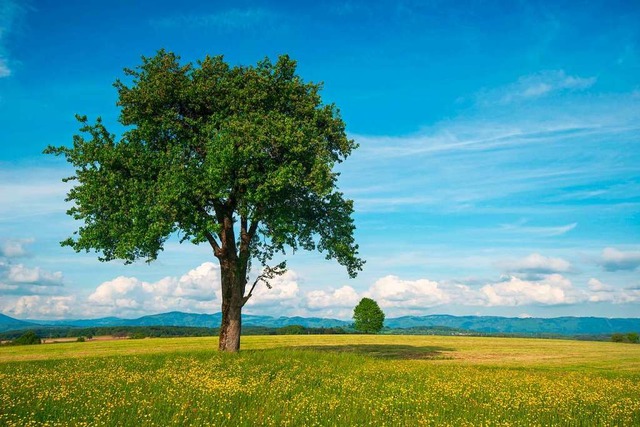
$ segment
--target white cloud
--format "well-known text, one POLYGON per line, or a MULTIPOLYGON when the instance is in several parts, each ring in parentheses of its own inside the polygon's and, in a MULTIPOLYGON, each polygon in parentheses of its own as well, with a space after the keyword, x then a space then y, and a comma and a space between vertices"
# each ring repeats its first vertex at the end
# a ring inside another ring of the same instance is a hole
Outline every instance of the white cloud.
POLYGON ((550 237, 563 235, 576 228, 578 224, 574 223, 557 226, 539 226, 525 225, 528 221, 519 221, 513 224, 503 224, 499 227, 503 231, 514 232, 533 235, 550 237))
POLYGON ((179 277, 166 277, 154 282, 146 282, 133 277, 121 276, 101 284, 89 296, 87 301, 94 306, 93 312, 102 315, 142 315, 175 310, 191 312, 209 312, 218 311, 220 304, 220 281, 219 268, 215 263, 207 262, 179 277))
POLYGON ((8 66, 7 61, 5 58, 0 57, 0 78, 7 77, 11 75, 11 71, 8 66))
POLYGON ((8 52, 8 48, 6 45, 7 34, 13 31, 16 23, 23 13, 23 9, 18 2, 10 0, 5 0, 0 3, 0 78, 9 77, 12 73, 9 65, 8 52))
MULTIPOLYGON (((147 282, 134 277, 121 276, 101 284, 90 294, 87 300, 91 307, 89 308, 94 315, 139 316, 169 311, 202 312, 210 313, 220 311, 221 302, 220 271, 218 264, 206 262, 179 277, 169 276, 154 282, 147 282)), ((270 283, 272 288, 268 288, 262 283, 257 286, 245 307, 245 312, 265 314, 264 310, 276 315, 299 305, 301 297, 298 283, 299 277, 295 271, 289 270, 286 273, 273 279, 270 283)))
POLYGON ((38 295, 31 295, 29 296, 23 296, 19 298, 9 306, 4 306, 0 305, 3 311, 20 318, 40 319, 45 318, 49 319, 64 318, 73 313, 76 306, 76 298, 73 296, 51 296, 47 297, 38 295))
POLYGON ((635 303, 640 301, 640 287, 636 288, 630 287, 619 289, 613 286, 606 284, 595 278, 591 278, 588 282, 589 291, 590 291, 588 300, 595 303, 600 302, 611 302, 615 304, 635 303))
POLYGON ((344 286, 337 289, 328 291, 320 290, 316 290, 308 292, 305 297, 306 301, 306 307, 312 310, 323 310, 329 308, 348 308, 353 309, 358 303, 361 298, 352 286, 344 286))
POLYGON ((50 295, 60 293, 54 288, 59 288, 63 286, 63 276, 62 272, 50 272, 39 267, 29 267, 22 264, 15 264, 0 260, 0 295, 4 297, 11 295, 50 295))
POLYGON ((487 284, 478 289, 465 284, 439 282, 426 279, 410 280, 403 280, 395 276, 387 276, 377 280, 373 286, 365 294, 377 300, 382 307, 403 312, 424 312, 428 308, 444 305, 479 306, 491 307, 502 306, 552 305, 576 303, 584 300, 584 296, 577 290, 573 288, 571 281, 559 274, 550 274, 539 280, 526 280, 516 277, 510 277, 505 281, 487 284))
POLYGON ((568 91, 578 91, 588 89, 596 83, 596 77, 581 77, 568 75, 562 70, 548 70, 537 73, 520 77, 517 82, 503 87, 488 91, 481 92, 477 97, 481 104, 509 104, 517 102, 521 102, 550 95, 557 92, 568 91))
POLYGON ((485 306, 511 306, 534 305, 548 305, 567 304, 579 302, 580 299, 577 294, 573 289, 570 281, 561 275, 557 274, 552 274, 539 281, 529 281, 514 277, 510 277, 508 281, 491 284, 487 284, 480 289, 481 294, 485 297, 485 306))
POLYGON ((624 252, 607 246, 602 253, 601 264, 606 271, 610 271, 612 272, 620 270, 636 270, 640 265, 640 251, 632 251, 624 252))
POLYGON ((526 257, 516 260, 506 261, 498 264, 507 272, 512 273, 523 273, 544 274, 559 273, 571 271, 571 264, 567 261, 561 258, 554 258, 542 256, 541 254, 533 253, 526 257))
POLYGON ((38 267, 31 268, 21 264, 11 264, 6 266, 6 279, 9 283, 16 284, 33 284, 43 286, 62 286, 63 277, 62 272, 49 272, 38 267))
POLYGON ((74 174, 69 169, 65 168, 38 168, 22 169, 10 168, 0 169, 0 221, 26 218, 55 213, 63 214, 71 206, 63 200, 73 184, 69 182, 65 183, 61 181, 64 177, 74 174))
POLYGON ((23 257, 28 255, 28 251, 26 250, 25 246, 34 242, 34 239, 30 238, 31 239, 12 239, 0 241, 0 257, 13 258, 23 257))
MULTIPOLYGON (((375 299, 390 317, 407 314, 425 315, 430 308, 451 306, 464 307, 518 307, 607 302, 613 304, 627 304, 640 302, 640 288, 617 288, 592 277, 588 282, 588 287, 577 289, 569 279, 560 274, 546 274, 530 280, 513 275, 496 282, 480 282, 471 279, 458 283, 425 279, 407 280, 391 275, 379 278, 368 289, 361 291, 347 285, 336 288, 310 290, 302 293, 299 284, 303 279, 294 271, 290 270, 272 281, 272 290, 260 284, 245 308, 245 313, 278 316, 316 316, 348 319, 360 298, 365 296, 375 299)), ((65 295, 63 287, 34 285, 30 282, 62 283, 61 275, 19 265, 2 264, 0 271, 5 279, 0 282, 0 311, 23 318, 95 317, 113 315, 123 317, 134 317, 171 311, 211 313, 220 311, 221 297, 218 264, 206 262, 180 276, 168 276, 153 282, 146 281, 133 277, 120 276, 98 285, 88 297, 65 295)), ((523 270, 547 271, 570 269, 568 262, 558 258, 549 258, 533 254, 527 257, 514 261, 513 265, 523 270)))
POLYGON ((591 278, 588 282, 588 286, 590 291, 595 292, 611 292, 615 289, 611 286, 603 283, 599 280, 595 278, 591 278))
POLYGON ((614 302, 622 304, 627 303, 636 303, 640 302, 640 288, 627 288, 615 296, 614 302))
POLYGON ((427 279, 409 280, 403 280, 396 276, 390 275, 377 280, 364 295, 372 298, 379 302, 380 306, 384 308, 389 308, 402 313, 424 313, 424 309, 449 304, 474 305, 483 305, 481 295, 466 284, 439 282, 427 279))
POLYGON ((291 307, 298 303, 300 296, 299 282, 300 278, 294 270, 287 270, 284 274, 276 277, 270 281, 271 290, 263 283, 259 283, 254 291, 252 296, 248 301, 246 305, 250 312, 254 308, 261 308, 270 307, 274 308, 281 307, 291 307))
POLYGON ((413 281, 407 280, 403 280, 396 276, 390 275, 377 280, 370 289, 369 292, 373 299, 379 300, 380 305, 386 307, 431 307, 447 303, 451 301, 450 295, 444 290, 440 286, 437 282, 425 279, 421 279, 413 281))

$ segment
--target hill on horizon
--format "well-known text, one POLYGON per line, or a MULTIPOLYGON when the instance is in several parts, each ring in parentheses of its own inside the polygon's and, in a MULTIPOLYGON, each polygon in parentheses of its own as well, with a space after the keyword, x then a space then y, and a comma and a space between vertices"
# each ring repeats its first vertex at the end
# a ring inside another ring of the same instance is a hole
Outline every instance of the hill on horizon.
MULTIPOLYGON (((538 335, 542 334, 565 335, 597 335, 617 333, 640 332, 640 318, 559 317, 555 318, 514 318, 494 316, 473 316, 428 315, 424 316, 405 316, 385 319, 385 328, 396 329, 442 327, 494 334, 523 334, 538 335)), ((176 311, 144 316, 133 319, 126 319, 115 317, 92 319, 44 320, 21 320, 0 314, 0 332, 40 326, 61 326, 81 328, 107 326, 170 326, 217 327, 220 323, 221 313, 208 314, 186 313, 176 311)), ((243 326, 277 328, 293 325, 299 325, 309 328, 349 327, 352 322, 337 319, 314 317, 277 317, 243 314, 243 326)))
POLYGON ((27 321, 16 319, 0 313, 0 332, 4 331, 20 329, 25 329, 31 327, 37 326, 39 325, 27 321))

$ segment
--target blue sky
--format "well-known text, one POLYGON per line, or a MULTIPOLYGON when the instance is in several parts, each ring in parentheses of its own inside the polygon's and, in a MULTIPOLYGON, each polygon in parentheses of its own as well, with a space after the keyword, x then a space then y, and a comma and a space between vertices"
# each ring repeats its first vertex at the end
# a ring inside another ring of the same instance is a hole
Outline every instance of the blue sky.
POLYGON ((357 238, 367 265, 353 281, 339 265, 311 252, 288 257, 290 270, 269 289, 261 289, 245 308, 248 313, 349 318, 356 303, 363 296, 376 298, 389 317, 408 314, 640 317, 640 9, 637 1, 545 2, 341 1, 310 4, 306 2, 77 2, 0 0, 0 312, 20 318, 133 317, 172 310, 219 312, 218 269, 210 249, 170 241, 157 262, 150 264, 99 263, 94 254, 78 254, 58 244, 79 226, 65 215, 67 186, 59 180, 72 173, 62 160, 41 155, 44 146, 69 144, 78 128, 73 115, 101 116, 114 132, 118 132, 115 79, 160 48, 175 51, 187 62, 222 53, 231 64, 248 64, 286 52, 299 62, 298 72, 307 81, 324 82, 323 99, 336 104, 360 148, 341 166, 340 188, 355 201, 357 238))

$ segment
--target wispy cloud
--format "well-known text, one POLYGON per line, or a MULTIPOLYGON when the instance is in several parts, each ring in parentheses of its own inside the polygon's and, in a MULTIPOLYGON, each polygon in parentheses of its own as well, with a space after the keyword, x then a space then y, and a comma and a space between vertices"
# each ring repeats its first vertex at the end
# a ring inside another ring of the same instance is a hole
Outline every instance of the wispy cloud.
POLYGON ((597 77, 583 77, 567 75, 563 70, 550 70, 520 77, 517 82, 496 89, 481 91, 477 96, 478 102, 483 105, 500 104, 509 104, 531 100, 566 91, 578 91, 588 89, 596 83, 597 77))
MULTIPOLYGON (((637 187, 632 185, 637 177, 638 149, 640 100, 629 94, 599 96, 586 102, 568 95, 561 100, 548 101, 524 110, 500 107, 477 108, 457 118, 441 122, 412 135, 397 136, 351 135, 361 146, 342 168, 342 179, 355 190, 352 194, 345 187, 345 194, 354 198, 357 209, 367 211, 393 211, 402 208, 429 208, 447 212, 490 208, 520 210, 543 206, 549 212, 574 205, 577 200, 583 206, 592 200, 615 197, 614 203, 633 203, 639 195, 637 187), (617 188, 625 183, 632 183, 623 191, 617 188)), ((566 233, 574 227, 570 216, 565 228, 529 230, 553 235, 566 233)), ((564 83, 557 83, 558 87, 583 87, 587 82, 565 76, 564 83)))
POLYGON ((5 221, 54 213, 64 213, 70 206, 63 201, 72 184, 62 182, 61 178, 69 175, 69 170, 60 168, 4 168, 0 167, 0 220, 5 221))
POLYGON ((0 78, 8 77, 13 73, 10 67, 9 50, 7 43, 7 35, 13 31, 17 20, 24 11, 17 1, 9 0, 5 0, 0 2, 0 78))
POLYGON ((511 224, 501 224, 500 230, 507 231, 514 233, 518 233, 531 235, 548 236, 559 236, 567 233, 576 228, 578 224, 574 223, 557 226, 541 226, 527 225, 527 220, 511 224))
POLYGON ((244 30, 275 23, 278 17, 276 13, 268 9, 260 8, 247 8, 243 9, 233 8, 208 14, 200 14, 178 15, 155 19, 151 20, 151 25, 163 28, 175 28, 179 27, 198 28, 214 28, 223 31, 240 30, 244 30))
POLYGON ((29 254, 28 249, 27 251, 26 246, 34 242, 34 238, 27 238, 25 239, 8 239, 0 240, 0 257, 12 258, 16 258, 28 256, 29 254))
POLYGON ((8 66, 7 61, 5 58, 0 58, 0 78, 10 76, 11 72, 11 71, 8 66))

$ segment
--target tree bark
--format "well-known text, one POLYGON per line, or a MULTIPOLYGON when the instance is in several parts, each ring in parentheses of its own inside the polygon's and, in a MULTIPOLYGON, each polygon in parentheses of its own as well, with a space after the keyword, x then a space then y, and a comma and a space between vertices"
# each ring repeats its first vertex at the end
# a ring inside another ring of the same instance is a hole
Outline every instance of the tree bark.
POLYGON ((243 303, 244 283, 244 277, 237 277, 235 262, 221 261, 222 303, 221 311, 222 317, 220 328, 219 343, 219 351, 236 352, 240 349, 241 323, 241 312, 243 303))
POLYGON ((238 352, 240 347, 241 325, 241 307, 235 305, 229 302, 223 301, 222 306, 222 319, 220 328, 219 343, 219 351, 232 352, 238 352))

